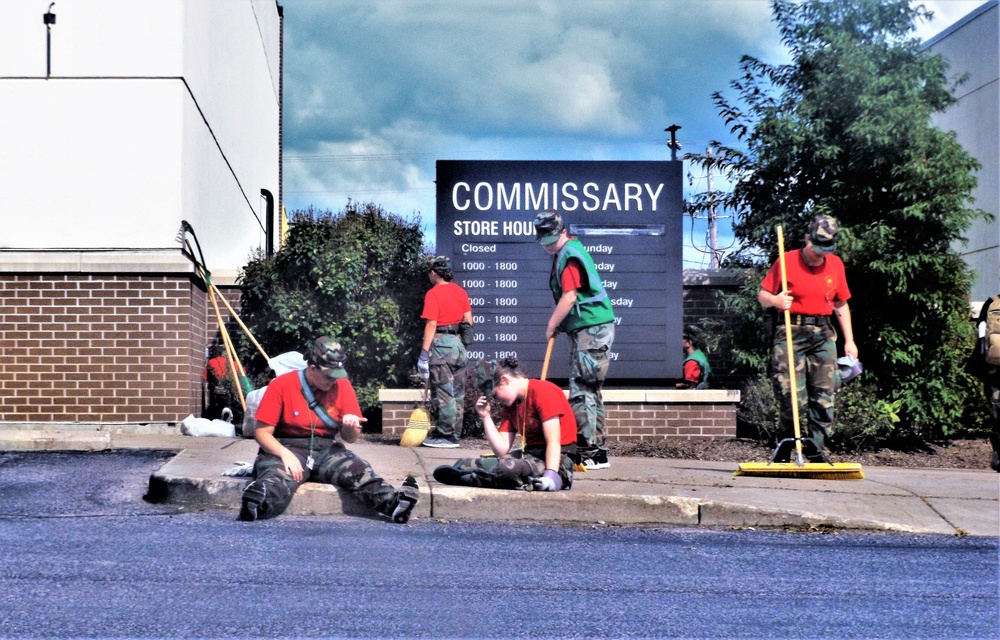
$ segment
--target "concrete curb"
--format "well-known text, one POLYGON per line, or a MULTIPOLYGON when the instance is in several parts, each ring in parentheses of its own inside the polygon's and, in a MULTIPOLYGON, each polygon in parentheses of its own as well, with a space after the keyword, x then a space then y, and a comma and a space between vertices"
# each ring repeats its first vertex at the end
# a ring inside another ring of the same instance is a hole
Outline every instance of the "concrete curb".
MULTIPOLYGON (((840 481, 732 476, 733 465, 715 462, 615 457, 609 470, 578 474, 572 490, 555 493, 505 491, 441 485, 431 479, 435 466, 482 453, 471 449, 409 449, 388 445, 361 443, 349 447, 366 460, 389 482, 397 487, 408 474, 418 478, 421 496, 412 518, 448 521, 537 522, 604 525, 654 525, 744 528, 777 528, 886 531, 997 537, 1000 530, 1000 477, 992 471, 866 467, 866 480, 840 481)), ((104 451, 118 448, 170 450, 179 452, 149 477, 147 500, 195 509, 224 509, 236 513, 247 478, 221 475, 238 461, 254 461, 258 448, 255 441, 236 438, 200 438, 150 433, 136 434, 83 431, 0 431, 0 451, 104 451)), ((326 485, 306 483, 299 489, 287 513, 300 516, 321 515, 379 518, 345 491, 326 485)))

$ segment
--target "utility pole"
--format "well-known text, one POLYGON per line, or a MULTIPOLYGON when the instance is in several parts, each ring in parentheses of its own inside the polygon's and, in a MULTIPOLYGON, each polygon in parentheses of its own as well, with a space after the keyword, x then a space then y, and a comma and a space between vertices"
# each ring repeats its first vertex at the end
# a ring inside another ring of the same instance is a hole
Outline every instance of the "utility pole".
POLYGON ((46 26, 46 78, 48 79, 51 74, 51 26, 56 23, 56 15, 51 11, 55 3, 53 1, 49 6, 48 11, 43 16, 43 22, 46 26))
POLYGON ((710 258, 710 269, 718 269, 720 267, 717 248, 718 242, 717 235, 716 220, 717 216, 715 206, 715 201, 712 160, 714 157, 712 147, 706 148, 706 155, 709 160, 707 164, 707 186, 710 197, 710 203, 708 221, 710 258))
POLYGON ((670 133, 670 141, 668 142, 668 146, 671 150, 671 161, 677 161, 677 152, 681 147, 680 143, 676 139, 676 131, 683 127, 679 125, 673 124, 663 130, 670 133))

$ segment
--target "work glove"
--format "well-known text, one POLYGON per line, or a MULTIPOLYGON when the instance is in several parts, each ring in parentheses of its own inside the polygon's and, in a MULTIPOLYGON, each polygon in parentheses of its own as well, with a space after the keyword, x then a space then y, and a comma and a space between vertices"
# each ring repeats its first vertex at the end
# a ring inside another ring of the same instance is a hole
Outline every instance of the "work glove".
POLYGON ((562 482, 561 478, 557 472, 546 469, 542 477, 535 480, 536 490, 545 491, 558 491, 562 489, 562 482))
POLYGON ((239 477, 252 475, 254 466, 253 463, 249 463, 244 461, 235 461, 235 466, 223 472, 222 475, 239 477))
POLYGON ((426 350, 422 350, 417 363, 418 374, 422 379, 427 380, 429 379, 429 354, 426 350))

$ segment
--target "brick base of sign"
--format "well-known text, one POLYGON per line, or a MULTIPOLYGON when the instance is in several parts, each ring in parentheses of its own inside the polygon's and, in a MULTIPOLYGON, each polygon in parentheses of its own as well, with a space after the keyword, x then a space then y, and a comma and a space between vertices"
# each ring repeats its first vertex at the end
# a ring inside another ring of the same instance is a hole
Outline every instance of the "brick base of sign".
MULTIPOLYGON (((669 437, 692 438, 732 438, 736 436, 736 407, 740 400, 740 392, 730 390, 660 390, 624 389, 604 391, 604 396, 609 440, 658 440, 669 437)), ((386 437, 400 437, 406 428, 407 420, 420 398, 419 390, 384 390, 379 391, 382 410, 382 435, 386 437)))

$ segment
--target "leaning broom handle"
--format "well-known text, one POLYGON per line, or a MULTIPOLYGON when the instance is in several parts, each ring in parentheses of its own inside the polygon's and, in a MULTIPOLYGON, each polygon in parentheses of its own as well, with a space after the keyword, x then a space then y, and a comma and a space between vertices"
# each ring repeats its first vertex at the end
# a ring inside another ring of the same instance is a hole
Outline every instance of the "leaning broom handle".
POLYGON ((266 360, 270 360, 270 358, 252 334, 248 327, 243 322, 230 304, 213 282, 211 286, 216 289, 215 290, 219 298, 227 309, 228 309, 232 316, 243 330, 245 334, 266 360))
MULTIPOLYGON (((228 331, 223 323, 217 302, 213 294, 213 285, 204 268, 200 263, 196 263, 198 273, 202 278, 206 285, 207 293, 213 308, 222 337, 234 383, 242 409, 245 411, 246 405, 243 393, 237 365, 236 353, 228 334, 228 331)), ((191 249, 190 243, 185 238, 185 243, 191 255, 194 255, 191 249)), ((243 369, 241 364, 238 369, 243 369)))
MULTIPOLYGON (((784 309, 784 318, 790 387, 792 402, 792 410, 796 451, 796 464, 800 466, 804 464, 802 453, 802 446, 799 421, 799 406, 797 396, 797 388, 791 326, 789 309, 784 309)), ((787 277, 782 227, 778 224, 777 229, 780 267, 782 282, 782 293, 787 293, 787 277)))
POLYGON ((246 405, 240 375, 242 368, 227 329, 223 323, 220 311, 214 295, 212 284, 208 283, 208 295, 214 310, 223 340, 226 347, 230 362, 230 366, 232 370, 234 383, 242 409, 245 411, 246 405))
POLYGON ((541 375, 541 380, 545 380, 546 378, 551 356, 555 338, 554 336, 549 339, 544 359, 543 364, 541 375))

